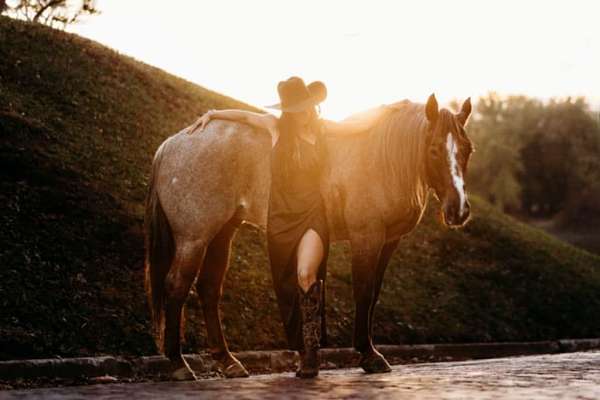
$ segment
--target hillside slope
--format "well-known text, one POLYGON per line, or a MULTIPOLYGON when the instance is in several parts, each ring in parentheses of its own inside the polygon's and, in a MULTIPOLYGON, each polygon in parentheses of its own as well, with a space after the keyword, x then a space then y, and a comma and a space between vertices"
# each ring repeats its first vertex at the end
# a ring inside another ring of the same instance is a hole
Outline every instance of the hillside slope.
MULTIPOLYGON (((247 105, 202 88, 77 36, 0 17, 0 201, 3 206, 0 221, 0 359, 113 353, 124 354, 154 354, 143 287, 142 211, 147 179, 154 151, 164 138, 184 127, 207 108, 252 108, 247 105)), ((473 199, 473 221, 462 231, 447 231, 435 219, 436 205, 433 201, 424 222, 401 244, 388 269, 376 318, 375 333, 377 343, 407 343, 453 341, 527 340, 600 335, 600 258, 567 245, 499 213, 480 200, 473 199)), ((234 350, 285 347, 273 292, 262 233, 246 227, 239 232, 224 290, 223 311, 226 336, 234 350)), ((332 247, 329 271, 329 328, 332 346, 351 345, 353 308, 348 250, 343 243, 332 247)), ((193 292, 187 307, 186 351, 201 351, 206 344, 203 320, 197 297, 193 292)))

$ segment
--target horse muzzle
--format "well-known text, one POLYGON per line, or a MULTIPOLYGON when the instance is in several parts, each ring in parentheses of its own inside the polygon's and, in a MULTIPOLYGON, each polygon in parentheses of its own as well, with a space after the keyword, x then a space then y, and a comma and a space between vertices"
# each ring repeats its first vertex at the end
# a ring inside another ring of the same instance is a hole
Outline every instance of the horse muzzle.
POLYGON ((451 201, 445 202, 442 208, 443 218, 445 224, 450 227, 461 227, 466 223, 470 216, 470 203, 466 199, 462 207, 458 201, 451 201))

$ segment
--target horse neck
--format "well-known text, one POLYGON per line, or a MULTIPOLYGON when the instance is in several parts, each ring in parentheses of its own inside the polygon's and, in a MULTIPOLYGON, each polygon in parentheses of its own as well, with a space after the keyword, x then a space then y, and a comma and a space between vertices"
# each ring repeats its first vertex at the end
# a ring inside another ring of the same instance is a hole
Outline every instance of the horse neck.
POLYGON ((424 208, 426 201, 428 188, 425 165, 427 125, 423 106, 411 103, 405 107, 395 110, 378 123, 374 130, 371 144, 373 159, 377 161, 379 170, 383 173, 386 195, 393 203, 402 202, 397 206, 424 208))

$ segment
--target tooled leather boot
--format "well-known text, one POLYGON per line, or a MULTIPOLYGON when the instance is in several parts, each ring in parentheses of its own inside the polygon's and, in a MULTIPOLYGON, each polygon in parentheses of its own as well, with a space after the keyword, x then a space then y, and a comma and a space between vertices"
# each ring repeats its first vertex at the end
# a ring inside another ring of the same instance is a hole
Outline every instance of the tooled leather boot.
POLYGON ((302 330, 304 347, 300 354, 300 364, 295 376, 302 378, 311 378, 317 376, 319 372, 320 358, 319 350, 321 335, 321 292, 322 280, 317 280, 305 293, 299 287, 299 294, 300 306, 302 317, 302 330))

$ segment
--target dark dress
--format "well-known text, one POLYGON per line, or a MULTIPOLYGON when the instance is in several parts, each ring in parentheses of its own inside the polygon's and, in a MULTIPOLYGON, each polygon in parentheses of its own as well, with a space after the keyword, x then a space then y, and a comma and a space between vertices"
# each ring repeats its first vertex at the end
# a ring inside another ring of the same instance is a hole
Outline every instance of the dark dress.
MULTIPOLYGON (((271 151, 271 170, 272 178, 269 202, 267 229, 267 239, 269 256, 274 286, 289 346, 294 350, 303 349, 302 332, 302 319, 299 304, 296 251, 300 239, 307 230, 313 229, 320 235, 324 248, 324 255, 316 278, 325 281, 329 244, 329 236, 324 205, 319 186, 321 177, 326 164, 326 154, 322 141, 322 133, 319 131, 315 145, 303 139, 291 137, 280 138, 271 151), (282 163, 291 156, 282 144, 282 140, 297 140, 300 154, 305 163, 300 167, 294 167, 286 177, 282 163)), ((322 302, 322 330, 321 345, 326 346, 325 314, 324 310, 325 300, 323 295, 322 302)))

